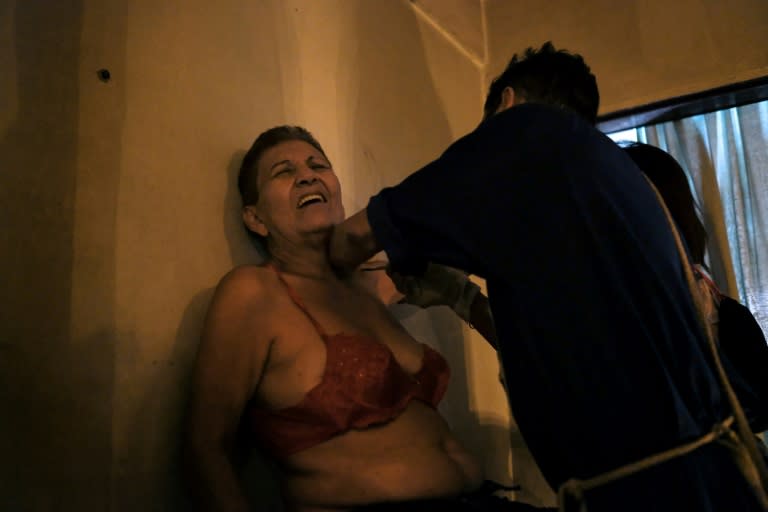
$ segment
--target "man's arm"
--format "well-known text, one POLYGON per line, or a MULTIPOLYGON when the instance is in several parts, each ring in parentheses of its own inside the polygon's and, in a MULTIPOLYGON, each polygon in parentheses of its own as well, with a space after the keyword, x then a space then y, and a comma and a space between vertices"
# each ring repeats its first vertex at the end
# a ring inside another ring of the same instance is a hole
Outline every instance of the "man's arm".
POLYGON ((340 224, 334 226, 329 244, 329 258, 332 265, 338 270, 344 273, 349 273, 382 249, 374 236, 367 218, 367 209, 363 209, 345 220, 340 224))
POLYGON ((430 263, 422 276, 405 276, 390 270, 388 273, 398 290, 405 296, 403 301, 423 308, 440 305, 447 305, 463 320, 478 331, 493 347, 497 347, 496 333, 488 299, 480 290, 479 286, 471 281, 467 274, 459 270, 447 266, 430 263))

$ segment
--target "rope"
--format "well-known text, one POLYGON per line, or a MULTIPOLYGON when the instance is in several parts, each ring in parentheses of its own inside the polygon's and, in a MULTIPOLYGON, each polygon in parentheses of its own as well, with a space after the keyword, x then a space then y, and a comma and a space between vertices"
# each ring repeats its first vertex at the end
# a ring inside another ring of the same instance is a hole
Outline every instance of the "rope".
POLYGON ((560 512, 565 512, 577 507, 578 512, 588 512, 584 494, 591 490, 689 453, 706 444, 717 441, 728 448, 736 464, 749 484, 764 510, 768 511, 768 469, 757 446, 745 416, 720 360, 711 326, 707 320, 702 296, 698 287, 692 266, 678 231, 664 201, 651 181, 646 176, 646 180, 656 195, 670 226, 696 310, 697 316, 706 336, 708 348, 712 356, 717 376, 734 414, 722 422, 715 425, 710 432, 693 441, 653 455, 587 479, 570 479, 563 483, 558 490, 558 503, 560 512), (731 428, 735 422, 736 430, 731 428))
POLYGON ((693 441, 647 457, 607 472, 602 473, 595 477, 587 479, 570 479, 561 485, 558 491, 558 501, 561 505, 561 511, 565 511, 567 503, 575 503, 580 505, 580 511, 586 511, 584 499, 584 493, 615 481, 632 475, 641 471, 689 453, 700 447, 715 441, 732 431, 731 426, 735 420, 731 415, 725 421, 715 424, 710 432, 693 441))

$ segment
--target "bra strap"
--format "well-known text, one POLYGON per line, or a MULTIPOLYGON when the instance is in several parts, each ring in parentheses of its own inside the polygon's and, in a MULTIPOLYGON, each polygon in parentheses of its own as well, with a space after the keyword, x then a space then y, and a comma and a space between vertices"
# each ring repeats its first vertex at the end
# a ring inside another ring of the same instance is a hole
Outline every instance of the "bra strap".
POLYGON ((323 328, 310 313, 301 298, 286 281, 280 271, 272 264, 268 262, 267 266, 273 270, 285 288, 288 295, 296 306, 306 315, 323 339, 327 336, 323 328))

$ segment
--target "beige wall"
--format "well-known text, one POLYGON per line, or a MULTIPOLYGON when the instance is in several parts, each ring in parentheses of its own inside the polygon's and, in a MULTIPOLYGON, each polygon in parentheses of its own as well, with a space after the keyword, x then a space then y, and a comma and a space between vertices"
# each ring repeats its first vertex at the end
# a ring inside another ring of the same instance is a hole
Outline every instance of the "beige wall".
MULTIPOLYGON (((661 12, 627 8, 613 14, 610 2, 561 2, 558 9, 538 3, 486 1, 491 60, 487 69, 468 59, 401 0, 130 1, 116 0, 7 0, 0 2, 0 356, 0 510, 170 510, 183 508, 176 457, 188 376, 205 308, 218 278, 233 265, 256 259, 239 226, 233 177, 243 151, 258 132, 281 122, 307 125, 323 143, 341 176, 348 213, 364 205, 369 195, 429 161, 478 122, 484 77, 499 70, 512 52, 549 37, 589 56, 604 89, 604 105, 621 107, 708 84, 763 74, 768 60, 761 29, 767 24, 763 0, 731 2, 728 9, 690 0, 685 5, 697 12, 690 28, 671 30, 661 12), (707 34, 705 64, 691 65, 697 46, 679 33, 707 34), (101 67, 110 69, 113 80, 103 84, 95 74, 101 67), (734 33, 724 33, 719 20, 729 20, 734 33), (512 6, 525 7, 526 18, 518 17, 512 6)), ((493 353, 471 332, 462 333, 449 313, 437 310, 420 321, 436 332, 454 369, 454 405, 447 410, 460 437, 483 458, 492 478, 530 483, 525 499, 547 500, 519 438, 513 431, 514 469, 507 457, 509 419, 493 353)))
MULTIPOLYGON (((307 125, 323 143, 340 173, 348 212, 363 206, 370 195, 429 161, 476 122, 481 90, 480 73, 416 17, 406 2, 318 1, 207 2, 202 0, 45 2, 28 0, 0 4, 1 35, 0 146, 3 287, 0 329, 0 454, 0 510, 170 510, 183 508, 177 457, 186 387, 203 315, 215 283, 233 265, 257 259, 240 229, 233 177, 243 152, 260 130, 283 122, 307 125), (112 81, 99 81, 96 71, 109 68, 112 81), (458 70, 459 80, 445 79, 458 70)), ((447 352, 454 365, 454 386, 461 388, 456 427, 477 450, 493 441, 483 421, 503 445, 506 440, 504 399, 491 406, 479 386, 469 395, 465 381, 472 377, 464 352, 463 339, 455 334, 447 352), (501 409, 490 424, 478 410, 501 409)), ((507 456, 486 463, 503 480, 508 473, 507 456)), ((461 332, 444 314, 437 330, 461 332)), ((491 389, 495 386, 496 359, 491 356, 491 389)))
MULTIPOLYGON (((0 221, 0 267, 3 273, 0 288, 0 462, 0 510, 55 510, 63 502, 84 510, 101 508, 110 483, 108 476, 112 458, 109 424, 112 407, 112 383, 114 352, 111 294, 114 290, 114 268, 99 263, 93 269, 101 284, 92 299, 105 302, 92 312, 90 324, 80 329, 77 340, 72 335, 72 319, 79 311, 74 299, 76 262, 96 256, 102 249, 75 255, 81 235, 77 225, 77 191, 82 179, 79 147, 81 113, 88 107, 81 102, 80 66, 81 42, 85 20, 80 2, 0 2, 0 221), (88 488, 99 489, 95 494, 83 492, 88 488)), ((89 232, 114 223, 114 209, 107 208, 84 229, 89 232)), ((98 237, 105 253, 114 251, 113 239, 98 237)), ((106 168, 104 193, 109 193, 109 183, 116 175, 114 169, 106 168)), ((101 126, 105 136, 112 136, 112 125, 101 126)), ((94 161, 101 150, 93 149, 94 161)))
POLYGON ((584 55, 597 77, 601 91, 601 114, 768 75, 768 3, 764 0, 734 0, 722 1, 700 0, 634 0, 618 2, 610 0, 551 0, 544 2, 536 0, 486 0, 490 58, 489 71, 493 77, 502 70, 513 53, 552 39, 554 44, 584 55))

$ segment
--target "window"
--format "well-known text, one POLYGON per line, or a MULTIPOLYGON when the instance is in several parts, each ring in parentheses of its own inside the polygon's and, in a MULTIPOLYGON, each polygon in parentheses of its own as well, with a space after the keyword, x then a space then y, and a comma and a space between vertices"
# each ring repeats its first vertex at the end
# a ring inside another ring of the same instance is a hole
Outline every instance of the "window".
POLYGON ((687 174, 709 238, 706 261, 716 281, 724 293, 737 298, 751 310, 764 331, 768 333, 768 78, 759 81, 727 88, 726 93, 699 95, 695 98, 672 101, 601 118, 598 125, 614 140, 643 142, 662 148, 677 159, 687 174))

